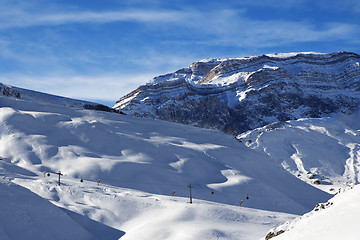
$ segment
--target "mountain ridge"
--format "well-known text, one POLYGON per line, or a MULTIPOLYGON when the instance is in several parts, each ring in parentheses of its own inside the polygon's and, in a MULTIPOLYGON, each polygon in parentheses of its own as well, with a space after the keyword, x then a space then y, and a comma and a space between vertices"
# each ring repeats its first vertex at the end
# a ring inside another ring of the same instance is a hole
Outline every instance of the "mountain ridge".
POLYGON ((133 116, 154 118, 202 127, 216 129, 232 134, 236 134, 272 123, 280 121, 294 120, 305 117, 319 117, 335 112, 352 113, 358 108, 360 101, 360 57, 357 53, 345 52, 336 52, 331 54, 317 53, 304 53, 272 54, 241 58, 203 60, 175 72, 156 77, 151 81, 118 100, 113 107, 133 116))

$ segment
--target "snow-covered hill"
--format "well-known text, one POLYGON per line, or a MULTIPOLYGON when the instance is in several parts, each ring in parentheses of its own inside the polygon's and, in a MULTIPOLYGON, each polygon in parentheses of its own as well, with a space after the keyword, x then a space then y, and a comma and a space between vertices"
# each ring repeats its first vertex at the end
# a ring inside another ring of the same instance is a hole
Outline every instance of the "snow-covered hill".
POLYGON ((87 239, 92 240, 101 239, 101 234, 110 237, 107 239, 117 239, 125 234, 121 231, 110 227, 78 214, 65 211, 55 206, 48 201, 25 188, 11 182, 11 179, 25 179, 37 176, 32 173, 7 162, 0 161, 0 239, 5 240, 30 239, 44 240, 49 239, 56 239, 60 240, 67 239, 87 239))
POLYGON ((35 172, 49 171, 54 172, 61 171, 69 176, 95 181, 100 177, 102 182, 113 185, 132 188, 154 193, 168 195, 175 189, 177 196, 187 196, 189 191, 187 184, 194 184, 194 196, 202 199, 236 205, 248 195, 252 198, 246 205, 254 208, 295 213, 302 213, 312 208, 318 199, 326 199, 327 195, 303 183, 269 160, 265 154, 260 154, 240 144, 231 136, 217 132, 159 121, 141 119, 115 114, 98 112, 58 106, 50 111, 44 109, 47 105, 8 98, 2 98, 2 106, 0 110, 1 122, 0 156, 6 161, 35 172), (302 199, 305 192, 314 196, 302 199), (268 196, 266 202, 262 201, 264 196, 268 196))
POLYGON ((360 56, 354 53, 344 52, 337 52, 332 54, 310 53, 270 54, 253 57, 224 59, 211 59, 197 62, 188 67, 166 75, 156 77, 146 85, 140 87, 117 101, 114 107, 131 115, 165 120, 209 128, 214 128, 232 134, 242 133, 249 130, 276 122, 310 117, 317 118, 336 112, 351 113, 358 109, 360 101, 360 56))
POLYGON ((321 239, 332 240, 344 239, 351 240, 355 240, 359 239, 358 218, 360 214, 360 208, 358 204, 360 200, 360 186, 356 185, 353 189, 350 188, 326 202, 318 204, 314 209, 314 210, 292 221, 290 221, 272 230, 267 234, 265 239, 283 240, 321 239))
POLYGON ((326 191, 335 193, 341 188, 352 186, 359 183, 360 175, 360 124, 359 120, 360 116, 360 111, 357 111, 350 115, 342 114, 332 114, 331 116, 317 119, 310 118, 272 124, 236 136, 238 140, 250 148, 266 154, 275 162, 282 166, 295 176, 310 184, 317 184, 316 186, 326 191))
POLYGON ((73 99, 49 94, 35 91, 7 85, 0 82, 0 96, 3 96, 18 99, 35 102, 40 102, 46 105, 46 104, 51 106, 55 105, 59 105, 73 107, 82 107, 85 105, 93 105, 96 103, 91 102, 73 99))
MULTIPOLYGON (((102 233, 112 235, 126 233, 121 239, 236 239, 240 236, 244 239, 256 239, 266 234, 268 229, 293 218, 295 214, 302 214, 312 209, 319 202, 328 201, 330 195, 305 183, 287 172, 265 154, 260 153, 240 144, 231 136, 220 132, 191 127, 167 122, 136 118, 118 114, 85 110, 82 106, 57 104, 54 99, 48 100, 31 95, 27 98, 17 98, 13 96, 0 96, 0 138, 1 176, 10 189, 19 194, 24 189, 14 184, 18 184, 29 189, 54 204, 63 208, 66 215, 70 217, 64 225, 75 221, 73 231, 80 231, 78 239, 85 239, 102 233), (101 227, 93 223, 94 227, 89 227, 89 221, 80 216, 85 216, 120 230, 101 227), (55 173, 59 171, 63 173, 61 186, 56 186, 58 178, 55 173), (193 204, 189 204, 189 183, 192 187, 193 204), (51 176, 44 175, 45 170, 51 176), (84 183, 79 181, 82 176, 84 183), (99 178, 100 186, 96 185, 99 178)), ((45 231, 47 225, 38 217, 36 226, 32 225, 32 209, 22 211, 31 216, 24 223, 27 228, 45 231)), ((2 201, 1 212, 10 207, 14 210, 23 203, 15 195, 13 203, 2 201)), ((55 212, 43 221, 50 221, 60 215, 49 206, 49 211, 55 212)), ((23 239, 41 239, 48 235, 36 238, 24 232, 23 239)), ((3 233, 14 229, 14 225, 4 225, 3 233)), ((8 214, 0 217, 16 219, 8 214)))

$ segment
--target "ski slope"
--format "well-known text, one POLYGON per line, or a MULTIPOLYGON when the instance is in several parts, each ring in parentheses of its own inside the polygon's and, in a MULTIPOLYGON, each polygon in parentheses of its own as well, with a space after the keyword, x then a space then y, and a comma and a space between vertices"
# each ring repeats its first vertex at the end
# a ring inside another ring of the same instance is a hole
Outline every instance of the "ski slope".
MULTIPOLYGON (((112 237, 117 234, 123 235, 120 239, 239 239, 257 239, 263 237, 269 229, 278 225, 310 210, 319 202, 327 201, 331 196, 293 176, 263 153, 257 152, 241 144, 231 136, 218 132, 166 122, 135 118, 118 114, 85 110, 75 105, 70 106, 54 101, 36 101, 36 98, 20 99, 0 96, 0 138, 1 176, 14 192, 25 191, 24 187, 31 190, 25 192, 38 200, 55 204, 47 207, 52 211, 60 211, 68 216, 65 225, 74 221, 78 223, 78 228, 73 223, 73 232, 79 231, 79 239, 104 239, 102 235, 112 237), (102 224, 88 228, 90 218, 110 227, 104 229, 102 224), (59 171, 63 173, 61 186, 57 186, 57 177, 54 173, 59 171), (189 204, 189 184, 192 184, 193 204, 189 204), (44 170, 51 175, 44 178, 44 170), (79 181, 82 176, 84 183, 79 181), (96 185, 99 178, 100 186, 96 185)), ((56 233, 56 229, 48 229, 41 219, 36 217, 36 225, 25 223, 25 228, 56 233)), ((24 199, 15 196, 12 204, 4 200, 1 209, 9 209, 9 203, 14 210, 24 199)), ((46 235, 31 235, 24 231, 23 239, 45 239, 46 235)), ((13 225, 5 225, 4 232, 14 229, 13 225)), ((22 210, 26 213, 34 210, 28 205, 22 210)), ((54 219, 61 213, 55 213, 50 219, 54 219)), ((2 215, 2 219, 9 217, 2 215)))
MULTIPOLYGON (((76 179, 64 177, 61 187, 56 186, 57 178, 39 177, 30 179, 18 178, 14 179, 15 183, 26 187, 58 206, 77 214, 84 215, 103 223, 115 229, 121 229, 125 234, 120 239, 173 239, 177 240, 184 239, 240 239, 259 239, 268 231, 271 226, 276 226, 284 222, 292 220, 296 215, 275 212, 265 211, 243 207, 234 206, 194 199, 193 204, 189 204, 188 198, 159 195, 130 189, 101 184, 98 187, 96 182, 85 181, 81 183, 76 179)), ((107 235, 109 233, 103 230, 103 239, 118 239, 107 235)))
POLYGON ((101 234, 110 237, 108 238, 117 239, 125 234, 122 231, 115 229, 83 216, 75 213, 68 213, 55 206, 48 201, 25 188, 13 183, 10 179, 25 179, 29 177, 34 177, 34 174, 25 170, 8 163, 0 161, 0 239, 5 240, 30 239, 44 240, 47 239, 90 239, 92 240, 101 239, 101 234))

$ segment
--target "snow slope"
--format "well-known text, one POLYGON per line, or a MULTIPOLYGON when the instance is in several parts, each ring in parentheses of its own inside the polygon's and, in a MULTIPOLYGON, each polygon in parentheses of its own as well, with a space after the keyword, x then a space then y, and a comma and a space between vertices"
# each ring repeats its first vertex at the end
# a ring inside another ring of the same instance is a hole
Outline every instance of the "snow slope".
POLYGON ((27 177, 33 176, 34 174, 8 163, 0 161, 0 239, 4 240, 25 239, 35 239, 39 240, 52 239, 67 239, 92 240, 99 239, 98 232, 116 239, 122 236, 123 232, 109 227, 98 222, 96 222, 82 216, 76 218, 70 216, 59 208, 25 188, 11 182, 9 177, 13 178, 18 176, 27 177), (96 232, 86 226, 90 226, 97 229, 96 232))
MULTIPOLYGON (((303 182, 290 174, 268 158, 265 154, 259 153, 240 144, 231 136, 218 132, 165 122, 135 118, 118 114, 86 110, 73 106, 55 105, 56 101, 48 102, 44 100, 28 99, 0 96, 0 154, 2 158, 1 175, 11 181, 10 188, 17 192, 22 191, 18 184, 27 188, 54 204, 65 209, 66 214, 83 228, 84 235, 98 236, 102 233, 111 236, 118 233, 102 228, 80 216, 86 216, 126 233, 121 239, 236 239, 241 236, 245 239, 257 239, 264 235, 268 229, 276 226, 281 222, 294 218, 294 214, 301 214, 310 210, 319 202, 327 201, 331 196, 303 182), (64 174, 61 186, 57 186, 57 177, 54 173, 59 171, 64 174), (189 189, 187 184, 192 184, 193 204, 188 203, 189 189), (49 172, 51 177, 43 176, 44 171, 49 172), (79 180, 80 176, 85 180, 82 184, 79 180), (100 178, 100 186, 95 182, 100 178), (170 196, 175 189, 175 196, 170 196), (238 205, 242 200, 242 208, 238 205)), ((46 225, 40 222, 36 229, 44 230, 46 225)), ((18 205, 22 202, 15 196, 14 205, 18 205)), ((15 227, 11 225, 4 228, 5 232, 15 227)), ((8 205, 2 204, 0 209, 6 209, 8 205)))
POLYGON ((7 85, 0 82, 0 96, 3 95, 3 96, 10 95, 10 98, 11 97, 24 100, 37 102, 41 102, 45 105, 49 105, 51 106, 56 105, 60 105, 72 107, 81 107, 86 104, 94 104, 96 103, 86 101, 73 99, 49 94, 35 91, 7 85))
POLYGON ((179 196, 187 196, 189 191, 187 184, 194 184, 194 197, 207 200, 236 205, 249 194, 251 200, 245 204, 252 208, 293 213, 303 213, 311 209, 318 201, 327 199, 329 196, 297 179, 268 159, 266 155, 258 153, 238 143, 232 136, 217 132, 159 121, 134 118, 117 114, 105 113, 59 106, 51 111, 43 112, 44 105, 6 98, 2 100, 3 106, 0 110, 1 127, 0 154, 6 161, 35 172, 44 171, 55 172, 60 171, 68 176, 96 181, 100 177, 102 182, 117 186, 131 188, 153 193, 169 195, 174 189, 179 196))
POLYGON ((345 188, 359 183, 360 175, 360 123, 358 120, 360 116, 360 110, 350 115, 340 114, 332 114, 331 116, 318 119, 303 119, 273 124, 238 135, 237 138, 246 146, 250 148, 266 154, 275 162, 282 165, 286 170, 308 183, 313 184, 316 180, 320 181, 320 185, 316 185, 325 191, 332 192, 338 191, 339 188, 345 188))
POLYGON ((355 240, 359 239, 358 218, 360 214, 360 210, 358 203, 360 200, 360 186, 358 185, 352 189, 348 189, 344 192, 335 196, 326 203, 320 204, 311 212, 292 221, 290 221, 269 232, 276 233, 281 231, 285 231, 272 239, 279 240, 323 239, 332 240, 344 239, 349 240, 355 240))
MULTIPOLYGON (((170 239, 174 240, 195 239, 260 239, 269 229, 282 223, 294 219, 297 215, 265 211, 243 207, 233 206, 199 200, 195 200, 193 204, 189 204, 187 198, 159 195, 101 184, 99 187, 95 182, 86 181, 81 183, 76 179, 65 177, 61 187, 55 185, 56 180, 48 177, 30 179, 16 178, 14 182, 23 185, 59 206, 80 215, 84 215, 117 229, 121 229, 126 234, 120 239, 170 239)), ((115 239, 103 232, 103 237, 98 239, 115 239)))

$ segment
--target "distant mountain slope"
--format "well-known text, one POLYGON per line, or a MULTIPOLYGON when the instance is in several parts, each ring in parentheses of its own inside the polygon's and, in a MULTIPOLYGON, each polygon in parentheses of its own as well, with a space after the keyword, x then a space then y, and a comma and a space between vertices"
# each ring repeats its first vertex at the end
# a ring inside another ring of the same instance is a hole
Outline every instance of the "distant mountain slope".
POLYGON ((351 113, 359 107, 360 99, 360 56, 354 53, 346 52, 338 52, 330 54, 306 53, 272 54, 253 57, 224 59, 211 59, 197 62, 188 67, 166 75, 156 77, 149 83, 140 87, 117 101, 114 108, 134 116, 154 118, 208 128, 214 128, 232 134, 236 134, 272 123, 309 117, 316 118, 335 112, 351 113))
POLYGON ((240 144, 231 136, 218 132, 165 122, 137 118, 116 114, 99 112, 61 106, 49 108, 48 103, 40 101, 20 101, 15 98, 0 96, 2 106, 0 110, 0 155, 4 161, 37 173, 45 171, 53 173, 59 171, 69 177, 82 178, 88 181, 96 181, 99 177, 103 183, 159 194, 170 195, 175 190, 177 196, 188 197, 189 191, 188 185, 192 183, 194 198, 235 205, 243 199, 243 206, 290 213, 303 213, 311 209, 317 202, 328 200, 329 195, 301 181, 281 168, 264 154, 259 153, 240 144))
POLYGON ((335 192, 340 188, 359 184, 360 180, 360 109, 351 115, 339 114, 331 114, 330 116, 317 119, 303 119, 273 124, 244 133, 237 136, 238 140, 250 148, 266 154, 275 162, 282 166, 291 173, 306 182, 313 184, 319 184, 318 187, 326 191, 335 192))

